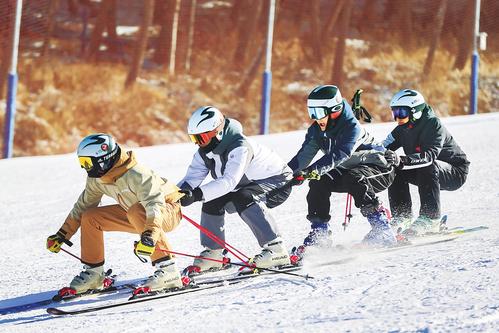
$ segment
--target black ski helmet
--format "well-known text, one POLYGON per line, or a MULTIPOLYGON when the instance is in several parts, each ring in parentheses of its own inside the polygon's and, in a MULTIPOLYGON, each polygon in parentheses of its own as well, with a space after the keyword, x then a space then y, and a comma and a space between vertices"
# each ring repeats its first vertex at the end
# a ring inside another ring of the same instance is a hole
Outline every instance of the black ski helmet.
POLYGON ((99 133, 90 135, 84 138, 80 143, 77 150, 80 166, 86 170, 89 177, 94 178, 100 178, 110 170, 114 165, 120 154, 120 148, 111 135, 99 133))

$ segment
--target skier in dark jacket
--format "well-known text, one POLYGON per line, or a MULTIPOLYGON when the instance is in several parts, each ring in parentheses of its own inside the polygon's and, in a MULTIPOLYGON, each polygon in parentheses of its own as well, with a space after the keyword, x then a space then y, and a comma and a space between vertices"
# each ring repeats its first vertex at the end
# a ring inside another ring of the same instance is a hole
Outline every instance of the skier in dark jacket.
POLYGON ((330 197, 332 192, 349 193, 353 196, 356 206, 360 208, 363 215, 367 217, 372 229, 364 238, 365 242, 374 245, 391 245, 395 243, 395 236, 390 228, 385 211, 375 194, 384 190, 392 183, 394 175, 394 167, 385 159, 385 149, 382 145, 375 142, 373 137, 363 128, 355 117, 350 106, 341 96, 339 89, 332 85, 323 85, 317 87, 309 94, 307 104, 310 118, 315 120, 308 130, 301 148, 288 164, 295 174, 294 181, 300 185, 300 176, 310 179, 309 190, 307 197, 308 211, 307 219, 311 222, 311 231, 304 241, 304 246, 315 245, 327 245, 330 241, 331 230, 329 230, 330 210, 330 197), (315 162, 310 164, 320 150, 324 155, 315 162))
POLYGON ((398 121, 398 125, 387 137, 382 144, 392 152, 402 147, 406 156, 399 156, 393 153, 391 158, 397 167, 395 180, 389 189, 389 196, 390 206, 393 216, 392 225, 407 235, 419 235, 429 232, 438 232, 440 227, 441 210, 440 201, 440 190, 454 191, 458 189, 465 183, 470 163, 464 153, 419 92, 409 89, 405 89, 396 93, 393 97, 390 104, 394 118, 398 121), (409 184, 417 185, 421 204, 418 218, 412 222, 412 205, 409 184))

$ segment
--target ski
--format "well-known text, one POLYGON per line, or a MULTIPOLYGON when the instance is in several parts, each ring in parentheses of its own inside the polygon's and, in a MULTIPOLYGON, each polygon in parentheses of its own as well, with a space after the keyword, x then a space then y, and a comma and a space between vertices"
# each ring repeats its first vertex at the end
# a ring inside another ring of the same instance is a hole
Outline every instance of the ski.
MULTIPOLYGON (((285 265, 275 269, 274 271, 261 271, 257 273, 249 274, 240 274, 236 273, 222 276, 214 277, 207 277, 194 279, 194 283, 198 285, 207 285, 214 284, 222 282, 228 282, 239 281, 257 277, 297 271, 301 270, 302 268, 301 266, 291 265, 285 265)), ((299 275, 306 279, 314 278, 308 275, 299 275)))
MULTIPOLYGON (((56 315, 73 315, 104 310, 111 308, 124 306, 147 301, 151 301, 201 291, 235 284, 251 278, 259 277, 300 270, 301 266, 288 265, 276 269, 273 271, 262 271, 258 273, 241 275, 233 274, 220 277, 211 278, 195 279, 193 284, 187 286, 181 289, 173 291, 169 290, 161 291, 156 291, 149 293, 134 295, 127 300, 105 305, 85 308, 84 309, 70 310, 66 311, 59 308, 50 307, 46 310, 49 314, 56 315)), ((305 278, 313 278, 310 276, 304 275, 305 278)))
POLYGON ((142 295, 138 298, 129 300, 121 301, 109 304, 73 310, 63 310, 59 308, 50 307, 46 310, 48 314, 57 315, 75 315, 79 314, 99 311, 112 308, 120 307, 128 305, 161 299, 182 295, 206 290, 211 289, 222 287, 240 282, 238 281, 225 281, 215 284, 208 285, 202 286, 189 286, 179 290, 175 291, 162 292, 158 292, 151 294, 146 294, 142 295))
POLYGON ((64 302, 64 303, 85 298, 92 296, 99 296, 109 294, 118 293, 123 290, 132 290, 135 288, 135 284, 131 283, 125 283, 118 285, 109 287, 105 289, 99 290, 94 290, 90 292, 63 297, 62 298, 57 294, 51 298, 38 301, 21 304, 0 309, 0 315, 3 315, 27 311, 46 306, 53 304, 58 304, 64 302))

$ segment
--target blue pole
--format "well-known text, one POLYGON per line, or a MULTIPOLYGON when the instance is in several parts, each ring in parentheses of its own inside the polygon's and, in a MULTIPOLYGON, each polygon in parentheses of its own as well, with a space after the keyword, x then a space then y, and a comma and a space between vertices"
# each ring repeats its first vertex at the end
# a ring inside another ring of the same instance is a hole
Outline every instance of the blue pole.
POLYGON ((478 86, 479 76, 478 78, 479 72, 479 53, 475 50, 472 55, 471 71, 470 94, 470 109, 469 114, 477 114, 478 110, 478 86))
POLYGON ((478 88, 479 62, 479 56, 477 46, 477 39, 479 35, 480 6, 481 2, 480 0, 475 0, 475 18, 473 36, 473 48, 471 64, 470 90, 470 107, 469 114, 476 114, 478 111, 478 88))
POLYGON ((16 97, 18 76, 15 72, 14 74, 8 74, 8 83, 7 102, 7 106, 5 118, 4 129, 4 141, 3 158, 11 158, 12 156, 13 145, 14 131, 15 120, 16 106, 16 97))
POLYGON ((270 111, 271 89, 272 74, 271 71, 272 47, 273 37, 273 32, 275 12, 275 0, 270 0, 269 5, 269 11, 268 24, 266 46, 266 58, 265 69, 263 75, 262 91, 261 114, 260 134, 268 134, 269 130, 270 111))
POLYGON ((263 74, 262 97, 261 111, 261 115, 260 134, 268 134, 269 130, 270 110, 271 93, 272 77, 272 73, 270 70, 266 70, 263 74))
POLYGON ((10 66, 8 78, 7 104, 6 108, 6 112, 4 120, 5 123, 4 128, 4 137, 3 158, 11 158, 12 154, 14 137, 14 131, 16 107, 16 98, 18 77, 17 72, 17 66, 21 18, 22 10, 22 0, 17 0, 16 5, 16 11, 14 19, 14 25, 12 35, 12 52, 10 62, 10 66))

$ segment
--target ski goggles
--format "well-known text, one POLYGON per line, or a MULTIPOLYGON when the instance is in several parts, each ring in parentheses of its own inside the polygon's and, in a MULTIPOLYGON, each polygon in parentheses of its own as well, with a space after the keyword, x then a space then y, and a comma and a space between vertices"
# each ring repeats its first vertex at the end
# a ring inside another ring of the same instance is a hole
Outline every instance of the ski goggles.
POLYGON ((218 132, 218 130, 216 129, 211 131, 198 134, 189 134, 190 140, 194 143, 198 145, 204 145, 210 142, 212 138, 216 136, 218 132))
POLYGON ((93 165, 92 158, 87 156, 82 156, 78 157, 81 168, 85 169, 86 171, 90 171, 93 167, 93 165))
POLYGON ((394 119, 402 119, 407 118, 410 114, 411 110, 409 107, 405 106, 395 106, 391 108, 394 119))
POLYGON ((310 119, 318 120, 323 118, 332 113, 338 112, 342 110, 343 106, 343 104, 342 103, 332 107, 310 107, 312 106, 307 107, 310 119))

